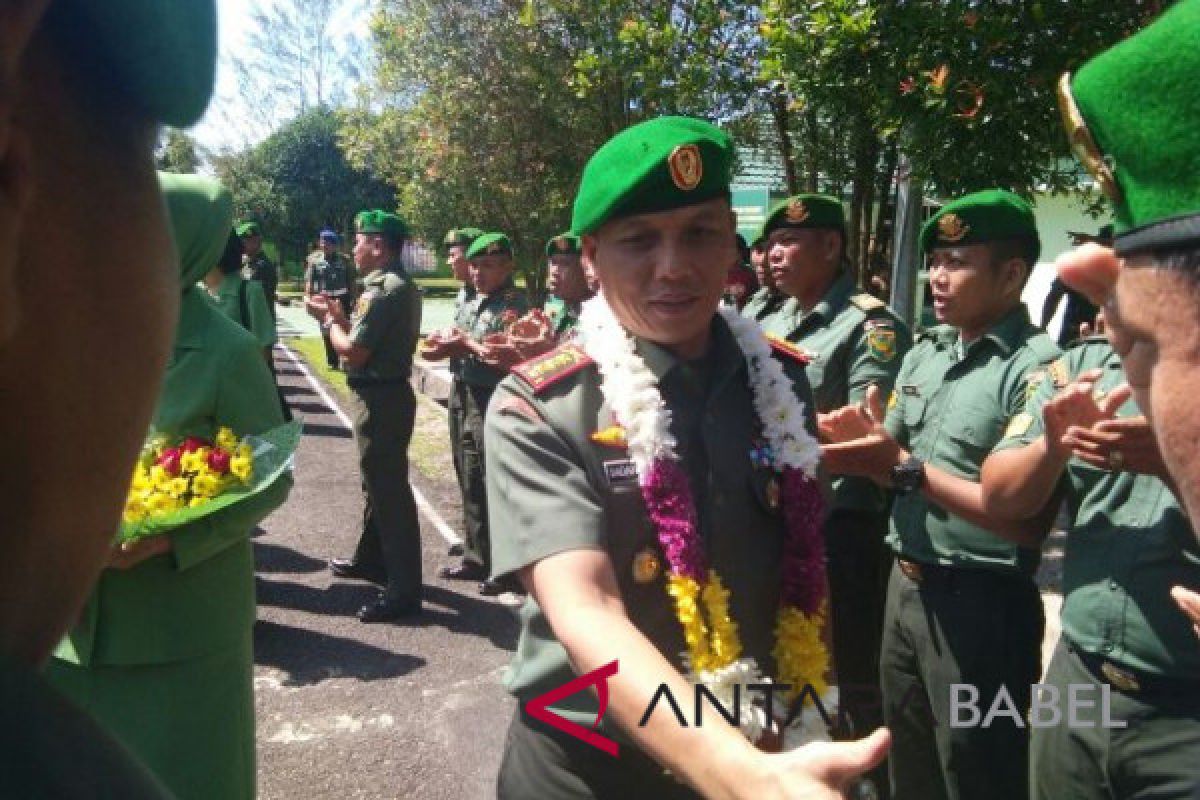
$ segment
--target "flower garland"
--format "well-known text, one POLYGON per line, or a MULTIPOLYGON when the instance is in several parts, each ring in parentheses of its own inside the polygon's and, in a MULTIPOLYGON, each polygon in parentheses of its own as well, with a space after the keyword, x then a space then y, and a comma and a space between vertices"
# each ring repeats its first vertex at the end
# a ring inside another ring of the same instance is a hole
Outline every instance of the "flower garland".
MULTIPOLYGON (((670 429, 671 413, 665 406, 655 378, 636 351, 633 338, 622 328, 601 294, 584 304, 577 324, 583 348, 599 366, 602 393, 623 430, 644 500, 668 566, 667 588, 683 631, 690 680, 705 684, 726 705, 732 700, 734 686, 766 682, 752 658, 743 658, 737 625, 729 613, 729 594, 716 570, 709 566, 698 529, 695 502, 670 429)), ((804 427, 804 405, 796 401, 791 382, 774 356, 760 326, 723 307, 720 312, 746 359, 754 405, 767 442, 767 461, 781 479, 783 510, 787 532, 782 560, 780 605, 775 627, 774 657, 779 681, 792 686, 792 696, 809 686, 829 709, 836 705, 836 689, 826 682, 831 659, 822 639, 827 610, 823 537, 820 525, 822 500, 816 477, 820 446, 804 427)), ((785 738, 786 747, 829 737, 815 709, 804 712, 785 738)), ((759 708, 742 717, 742 730, 755 741, 769 723, 759 708)))

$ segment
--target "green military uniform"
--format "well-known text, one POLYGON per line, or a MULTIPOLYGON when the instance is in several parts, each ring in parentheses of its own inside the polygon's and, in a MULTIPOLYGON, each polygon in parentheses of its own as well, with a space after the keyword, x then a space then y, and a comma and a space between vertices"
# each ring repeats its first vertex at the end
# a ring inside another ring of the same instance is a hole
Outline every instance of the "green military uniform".
MULTIPOLYGON (((273 486, 241 502, 170 532, 172 552, 150 558, 127 570, 105 569, 73 629, 60 645, 46 673, 53 684, 89 712, 140 757, 172 792, 181 798, 253 798, 255 781, 252 631, 255 618, 254 569, 250 532, 269 512, 283 502, 293 481, 287 472, 273 486)), ((233 209, 228 193, 209 179, 164 175, 162 181, 180 250, 191 258, 184 265, 184 289, 175 341, 153 427, 170 435, 195 435, 211 439, 222 425, 241 435, 264 432, 283 423, 272 378, 251 335, 219 312, 193 283, 214 264, 227 239, 233 209)))
MULTIPOLYGON (((261 249, 255 256, 243 255, 242 277, 248 280, 257 281, 262 288, 271 318, 275 320, 275 309, 277 297, 278 275, 278 270, 276 266, 261 249)), ((238 236, 244 239, 251 236, 262 238, 261 229, 257 222, 249 221, 238 225, 236 229, 238 236)))
MULTIPOLYGON (((888 590, 881 650, 881 675, 885 720, 895 736, 890 762, 896 798, 1017 798, 1026 796, 1027 734, 1001 719, 988 729, 949 727, 949 686, 955 683, 973 683, 989 704, 1001 685, 1007 686, 1018 708, 1028 708, 1030 687, 1038 679, 1044 619, 1040 596, 1032 578, 1038 559, 1037 551, 1020 548, 934 505, 917 491, 895 498, 888 542, 902 562, 892 573, 888 590), (936 725, 927 716, 931 707, 936 725)), ((916 457, 966 479, 978 480, 980 467, 1012 419, 1024 411, 1029 376, 1059 355, 1053 341, 1030 322, 1026 308, 1020 304, 980 339, 964 347, 955 329, 943 325, 920 337, 900 369, 885 426, 916 457)))
MULTIPOLYGON (((1038 680, 1044 613, 1033 575, 1040 554, 1035 550, 1021 548, 935 505, 918 490, 895 497, 887 541, 899 558, 889 582, 881 647, 881 677, 885 721, 894 734, 889 767, 896 799, 1011 800, 1027 797, 1028 736, 1008 719, 995 720, 989 728, 950 726, 950 685, 973 683, 988 707, 1004 685, 1019 709, 1028 709, 1031 685, 1038 680)), ((1019 303, 974 342, 964 343, 957 329, 941 325, 922 335, 901 364, 885 423, 890 434, 914 457, 960 478, 978 482, 981 467, 1011 421, 1025 410, 1030 377, 1060 355, 1052 339, 1032 324, 1025 306, 1019 303)), ((923 250, 1036 237, 1033 213, 1025 202, 1007 192, 989 191, 966 196, 943 207, 922 230, 923 250)))
MULTIPOLYGON (((453 465, 460 494, 464 491, 462 452, 462 441, 463 419, 466 407, 465 386, 461 381, 462 357, 454 356, 449 359, 448 368, 451 375, 451 386, 447 403, 449 435, 453 465)), ((464 331, 468 329, 476 295, 475 289, 468 279, 456 294, 453 324, 456 329, 464 331)), ((461 246, 466 248, 484 232, 470 227, 449 231, 444 239, 446 247, 461 246)))
MULTIPOLYGON (((490 572, 491 562, 485 472, 484 424, 486 411, 494 389, 506 373, 469 355, 463 358, 461 376, 464 404, 462 420, 461 443, 463 474, 463 504, 466 527, 464 561, 480 565, 490 572)), ((498 332, 528 311, 528 299, 524 292, 516 288, 510 278, 503 286, 486 295, 478 294, 471 305, 464 329, 469 337, 478 342, 489 334, 498 332)))
POLYGON ((746 317, 754 319, 761 323, 779 311, 787 300, 787 296, 776 289, 768 287, 763 287, 754 293, 743 308, 741 314, 746 317))
MULTIPOLYGON (((352 391, 352 414, 362 482, 364 505, 362 531, 353 560, 364 573, 387 578, 383 602, 404 607, 419 607, 422 595, 422 566, 419 522, 413 492, 408 480, 408 450, 415 420, 416 398, 410 382, 411 368, 421 322, 421 291, 398 262, 367 275, 348 338, 371 353, 365 365, 347 370, 347 382, 352 391)), ((357 220, 359 233, 383 233, 386 226, 403 226, 396 216, 382 212, 370 212, 357 220)))
MULTIPOLYGON (((318 251, 309 256, 305 278, 305 285, 310 294, 325 294, 340 303, 345 314, 349 316, 353 311, 355 273, 352 267, 341 253, 335 253, 332 260, 327 259, 322 252, 318 251)), ((337 368, 341 360, 333 347, 327 331, 322 332, 328 366, 337 368)))
MULTIPOLYGON (((625 451, 592 441, 591 435, 613 424, 612 415, 599 390, 599 371, 581 350, 569 344, 521 366, 498 387, 487 423, 489 506, 494 536, 494 573, 510 573, 550 555, 570 549, 601 549, 611 557, 625 609, 634 623, 678 669, 686 647, 660 570, 648 579, 634 570, 640 554, 649 552, 665 563, 635 477, 610 477, 625 451), (559 377, 544 375, 537 390, 523 376, 538 373, 544 364, 556 364, 559 377), (518 410, 527 403, 538 418, 518 410)), ((696 361, 682 361, 660 346, 638 339, 636 348, 657 380, 672 417, 672 430, 689 470, 701 528, 711 563, 730 590, 744 651, 770 674, 784 522, 778 502, 772 502, 769 485, 776 473, 747 459, 757 434, 745 359, 725 324, 716 320, 709 354, 696 361)), ((586 785, 599 797, 674 797, 682 791, 610 725, 603 722, 600 730, 625 742, 619 770, 589 755, 587 746, 555 735, 540 747, 527 740, 534 735, 518 720, 509 735, 529 747, 508 746, 500 778, 500 797, 564 798, 560 782, 586 785), (545 746, 562 753, 559 764, 544 763, 531 754, 545 755, 545 746)), ((522 632, 504 683, 521 704, 572 679, 575 673, 536 602, 530 597, 520 611, 522 632)), ((599 709, 592 693, 580 692, 553 706, 555 713, 591 728, 599 709)), ((811 397, 801 362, 781 357, 798 399, 811 414, 811 397)))
POLYGON ((556 340, 560 341, 572 331, 577 323, 581 304, 570 304, 561 298, 551 294, 545 301, 542 309, 549 320, 556 340))
POLYGON ((217 306, 225 315, 251 333, 262 348, 272 347, 278 341, 274 319, 271 313, 264 290, 257 282, 245 279, 241 274, 235 272, 224 275, 213 298, 217 306))
MULTIPOLYGON (((1031 733, 1031 780, 1033 797, 1043 800, 1062 798, 1190 798, 1200 772, 1200 642, 1168 593, 1173 586, 1200 587, 1200 550, 1178 500, 1161 480, 1152 476, 1102 470, 1072 458, 1061 481, 1069 519, 1063 569, 1062 635, 1044 682, 1057 687, 1065 699, 1071 685, 1110 685, 1112 694, 1110 719, 1127 724, 1123 730, 1103 727, 1098 708, 1076 712, 1089 725, 1034 728, 1031 733)), ((1058 391, 1057 385, 1095 367, 1102 370, 1096 391, 1109 392, 1126 380, 1119 359, 1103 336, 1074 347, 1036 387, 1027 411, 1013 420, 1000 448, 1028 445, 1044 433, 1041 409, 1058 391)), ((1119 409, 1117 417, 1137 417, 1140 413, 1132 398, 1119 409)))
MULTIPOLYGON (((884 600, 890 558, 883 542, 887 529, 887 496, 873 482, 864 478, 833 478, 832 510, 825 526, 833 617, 834 653, 843 704, 855 720, 856 731, 865 734, 879 725, 878 657, 884 600)), ((805 369, 814 393, 817 411, 825 413, 863 400, 868 386, 875 383, 886 398, 890 393, 902 359, 912 343, 906 326, 884 303, 865 293, 857 293, 850 273, 841 273, 818 304, 805 314, 793 297, 762 324, 767 333, 794 343, 811 359, 805 369)))

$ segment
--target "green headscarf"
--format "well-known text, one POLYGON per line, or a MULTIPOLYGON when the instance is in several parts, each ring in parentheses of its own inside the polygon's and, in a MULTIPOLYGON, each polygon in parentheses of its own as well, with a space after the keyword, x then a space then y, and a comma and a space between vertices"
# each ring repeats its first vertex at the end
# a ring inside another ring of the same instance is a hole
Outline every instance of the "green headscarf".
POLYGON ((159 182, 166 201, 181 270, 181 285, 185 291, 216 266, 232 230, 233 206, 231 194, 216 180, 199 176, 159 172, 159 182))

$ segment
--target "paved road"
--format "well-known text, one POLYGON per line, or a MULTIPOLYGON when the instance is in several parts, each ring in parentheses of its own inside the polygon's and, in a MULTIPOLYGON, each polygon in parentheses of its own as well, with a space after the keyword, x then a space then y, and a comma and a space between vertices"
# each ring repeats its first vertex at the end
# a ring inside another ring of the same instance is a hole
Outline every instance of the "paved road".
MULTIPOLYGON (((493 782, 513 704, 498 683, 518 631, 509 596, 499 601, 478 597, 472 584, 443 582, 435 577, 437 567, 447 562, 445 541, 428 514, 422 514, 423 560, 427 590, 425 615, 412 623, 364 626, 353 614, 373 593, 366 584, 333 580, 324 566, 327 556, 350 554, 356 541, 361 505, 354 447, 349 430, 299 367, 277 350, 280 383, 306 427, 296 461, 296 485, 287 504, 266 520, 255 540, 259 609, 255 633, 259 776, 259 795, 265 799, 414 798, 472 800, 494 797, 493 782)), ((460 513, 446 447, 438 447, 445 439, 445 412, 425 399, 418 412, 418 435, 427 441, 421 453, 423 473, 413 470, 414 487, 458 530, 460 513)))

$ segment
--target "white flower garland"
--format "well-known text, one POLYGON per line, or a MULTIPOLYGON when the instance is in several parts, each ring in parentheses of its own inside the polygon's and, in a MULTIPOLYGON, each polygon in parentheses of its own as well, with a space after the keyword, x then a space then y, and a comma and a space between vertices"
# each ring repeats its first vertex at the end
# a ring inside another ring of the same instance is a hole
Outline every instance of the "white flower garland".
MULTIPOLYGON (((665 405, 654 376, 636 351, 634 338, 621 326, 601 293, 583 304, 576 329, 580 345, 596 363, 602 378, 600 388, 618 423, 625 428, 629 452, 641 481, 658 458, 677 460, 676 441, 670 432, 671 412, 665 405)), ((792 383, 777 360, 772 357, 770 344, 758 323, 740 316, 735 310, 723 307, 718 310, 746 359, 754 406, 771 449, 773 469, 780 471, 787 467, 799 469, 815 480, 820 454, 819 444, 805 427, 805 406, 795 398, 792 383)), ((722 669, 695 673, 689 669, 688 680, 706 685, 727 709, 732 707, 735 686, 767 683, 772 679, 762 674, 752 658, 742 658, 722 669)), ((807 707, 784 733, 784 747, 789 750, 807 742, 829 740, 828 732, 818 711, 807 707)), ((768 724, 762 707, 750 706, 742 711, 739 727, 751 742, 756 741, 768 724)), ((831 714, 837 707, 837 688, 831 686, 822 699, 831 714)))

